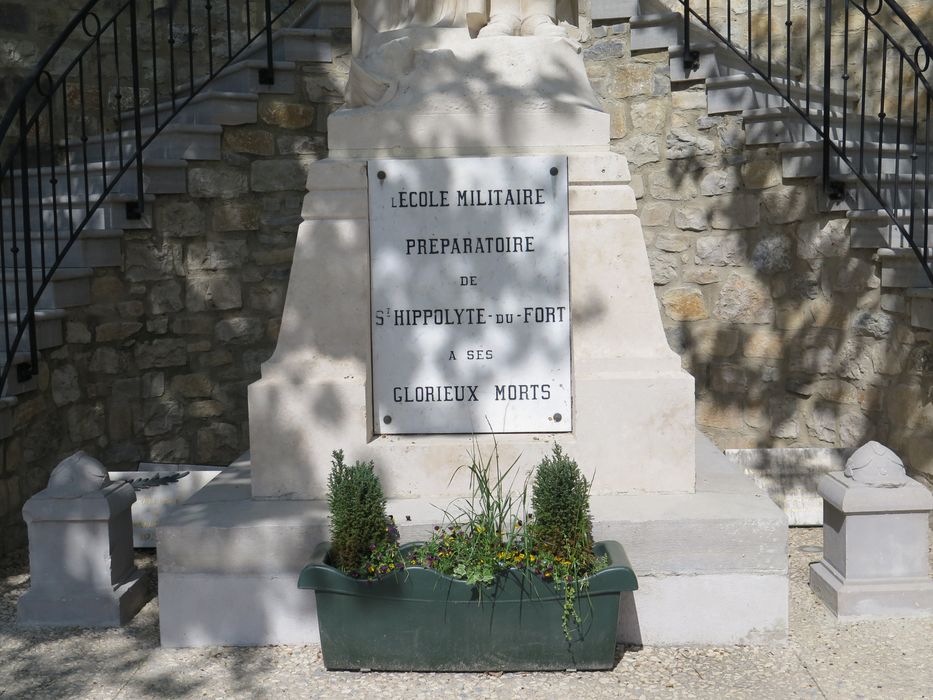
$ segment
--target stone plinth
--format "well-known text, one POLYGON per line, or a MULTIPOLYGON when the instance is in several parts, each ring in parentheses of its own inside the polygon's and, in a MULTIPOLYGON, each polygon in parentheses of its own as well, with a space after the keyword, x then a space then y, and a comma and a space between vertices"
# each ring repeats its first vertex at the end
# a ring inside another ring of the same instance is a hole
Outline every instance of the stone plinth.
MULTIPOLYGON (((333 450, 344 449, 351 459, 373 459, 388 497, 457 497, 469 493, 468 474, 463 470, 451 481, 455 468, 468 460, 473 444, 472 436, 374 436, 371 397, 370 256, 366 162, 325 160, 312 165, 277 349, 262 369, 262 379, 249 387, 253 497, 261 499, 323 499, 333 450)), ((569 229, 573 387, 573 433, 497 435, 500 462, 507 466, 520 457, 519 470, 528 471, 549 452, 556 438, 593 477, 592 494, 693 492, 694 486, 694 383, 667 342, 661 323, 627 163, 623 156, 607 152, 569 157, 569 229)), ((479 435, 478 444, 483 456, 491 455, 493 438, 479 435)))
MULTIPOLYGON (((696 492, 675 494, 614 494, 592 498, 595 539, 615 539, 623 543, 639 580, 639 591, 623 596, 618 640, 628 643, 660 645, 720 645, 779 642, 786 637, 788 606, 787 557, 787 519, 778 507, 701 435, 696 435, 696 492)), ((160 521, 158 528, 161 641, 168 648, 225 645, 308 644, 319 642, 314 594, 297 589, 297 577, 317 543, 327 538, 327 501, 252 500, 249 469, 229 469, 160 521)), ((428 539, 449 501, 424 498, 390 498, 386 511, 394 516, 403 542, 428 539)))
POLYGON ((810 587, 838 618, 848 620, 884 617, 933 616, 933 582, 930 578, 928 554, 929 540, 929 516, 933 506, 933 496, 924 486, 910 479, 900 488, 878 488, 860 484, 840 472, 834 472, 821 479, 818 490, 824 501, 824 559, 811 566, 810 587))
POLYGON ((136 499, 132 486, 125 482, 109 483, 102 488, 76 497, 58 497, 48 489, 29 499, 22 510, 28 528, 31 586, 18 602, 18 623, 26 625, 108 627, 125 624, 139 611, 149 598, 144 574, 136 568, 134 561, 131 507, 136 499))
POLYGON ((585 67, 577 51, 564 39, 535 37, 502 37, 472 40, 464 30, 441 30, 433 42, 446 44, 414 50, 409 68, 399 78, 392 99, 379 105, 340 109, 328 118, 328 140, 331 158, 388 157, 424 157, 532 153, 577 153, 588 150, 604 151, 609 143, 609 120, 587 78, 585 67))

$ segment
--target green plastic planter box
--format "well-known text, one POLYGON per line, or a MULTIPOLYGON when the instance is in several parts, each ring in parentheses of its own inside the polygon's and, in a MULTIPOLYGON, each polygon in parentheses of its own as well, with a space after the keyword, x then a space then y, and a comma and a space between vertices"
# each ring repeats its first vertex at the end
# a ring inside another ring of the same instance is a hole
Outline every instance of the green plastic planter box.
POLYGON ((562 628, 563 592, 529 572, 513 569, 490 587, 474 586, 422 567, 411 567, 373 581, 352 579, 325 563, 330 545, 322 543, 299 577, 299 588, 315 590, 324 664, 330 670, 460 671, 581 670, 609 669, 614 666, 620 592, 637 590, 637 580, 621 545, 613 540, 595 544, 597 555, 608 554, 609 567, 591 576, 576 603, 582 622, 571 621, 569 641, 562 628))

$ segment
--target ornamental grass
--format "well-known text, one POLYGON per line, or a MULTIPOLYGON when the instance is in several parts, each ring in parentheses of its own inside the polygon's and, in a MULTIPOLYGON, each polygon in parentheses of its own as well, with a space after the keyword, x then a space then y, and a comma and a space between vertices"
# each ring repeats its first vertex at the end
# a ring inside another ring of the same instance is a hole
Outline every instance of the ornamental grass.
POLYGON ((580 620, 575 601, 586 589, 588 576, 608 566, 607 558, 594 556, 589 498, 590 484, 577 465, 556 443, 550 456, 544 458, 532 473, 531 504, 534 512, 528 512, 529 479, 518 485, 517 460, 503 469, 500 465, 496 443, 490 458, 484 459, 475 444, 469 463, 458 468, 469 471, 472 496, 455 500, 443 513, 443 523, 436 526, 430 539, 409 550, 403 560, 398 544, 399 535, 393 519, 385 514, 385 499, 372 462, 347 466, 340 451, 335 452, 332 472, 328 480, 331 511, 332 562, 336 568, 355 578, 373 579, 414 566, 423 567, 479 587, 480 598, 485 587, 493 585, 498 577, 514 570, 540 577, 564 593, 563 629, 569 640, 569 620, 580 620))

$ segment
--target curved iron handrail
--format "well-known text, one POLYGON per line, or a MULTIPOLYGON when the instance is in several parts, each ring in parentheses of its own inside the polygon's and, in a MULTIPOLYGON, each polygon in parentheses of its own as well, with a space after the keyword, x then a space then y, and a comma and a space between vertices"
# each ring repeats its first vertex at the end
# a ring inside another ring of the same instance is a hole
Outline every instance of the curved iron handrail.
POLYGON ((823 0, 822 12, 812 14, 810 0, 806 4, 804 46, 798 49, 805 59, 803 82, 791 81, 794 18, 790 1, 780 8, 786 14, 784 35, 773 32, 774 0, 755 0, 762 7, 754 8, 752 0, 727 0, 725 27, 711 16, 709 0, 705 2, 705 11, 696 9, 697 1, 678 0, 684 7, 684 58, 687 71, 697 66, 698 53, 690 48, 691 18, 732 51, 814 130, 822 143, 823 187, 832 199, 844 198, 844 187, 838 178, 847 174, 833 170, 833 160, 853 174, 878 205, 869 208, 884 211, 904 241, 914 253, 932 284, 933 270, 929 245, 933 192, 930 131, 933 114, 933 88, 928 74, 933 66, 933 44, 895 0, 823 0), (885 7, 917 43, 914 49, 907 49, 880 16, 885 7), (733 31, 732 3, 746 10, 746 46, 742 46, 733 31), (833 36, 834 19, 842 17, 841 60, 833 36), (785 40, 784 64, 775 61, 775 39, 785 40), (814 82, 813 58, 822 56, 821 83, 814 82), (849 64, 861 66, 861 76, 850 75, 849 64), (754 49, 756 43, 767 47, 762 57, 754 49), (866 157, 867 147, 878 152, 876 158, 866 157), (841 93, 831 90, 834 82, 843 84, 841 93), (755 33, 755 27, 767 26, 766 34, 755 33), (885 147, 895 155, 891 159, 885 157, 885 147), (847 137, 858 134, 854 147, 847 137), (754 22, 756 14, 763 17, 764 22, 754 22), (813 14, 823 20, 819 28, 813 14), (875 74, 869 73, 869 65, 875 65, 875 74), (858 101, 858 108, 850 107, 849 102, 858 101), (889 52, 896 57, 890 67, 889 52), (875 43, 882 46, 876 55, 875 43), (833 65, 842 61, 842 70, 833 65))
MULTIPOLYGON (((9 151, 0 155, 0 282, 4 319, 5 362, 0 369, 0 387, 5 386, 14 364, 21 382, 38 371, 36 312, 42 295, 81 234, 127 173, 135 168, 134 192, 127 192, 127 218, 141 218, 145 205, 143 154, 177 114, 215 78, 265 39, 264 65, 260 70, 259 82, 270 85, 276 79, 272 47, 273 29, 300 0, 122 0, 103 21, 96 13, 101 0, 88 0, 29 73, 0 121, 0 143, 9 151), (15 364, 17 350, 26 335, 29 339, 29 361, 15 364), (124 107, 124 90, 131 92, 129 107, 124 107), (64 63, 53 78, 52 65, 64 63)), ((320 0, 308 0, 301 16, 311 13, 320 0)))
POLYGON ((923 50, 927 57, 927 63, 933 59, 933 45, 904 9, 894 0, 885 0, 885 5, 897 16, 918 42, 918 47, 923 50))

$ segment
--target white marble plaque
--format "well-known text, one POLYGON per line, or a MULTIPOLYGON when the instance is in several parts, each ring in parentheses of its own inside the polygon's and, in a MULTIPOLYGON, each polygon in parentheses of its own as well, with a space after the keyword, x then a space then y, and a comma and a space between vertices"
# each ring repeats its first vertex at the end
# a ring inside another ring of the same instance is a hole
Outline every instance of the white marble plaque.
POLYGON ((368 162, 371 239, 373 378, 374 431, 378 434, 430 434, 568 432, 572 430, 567 158, 557 156, 372 161, 368 162))

